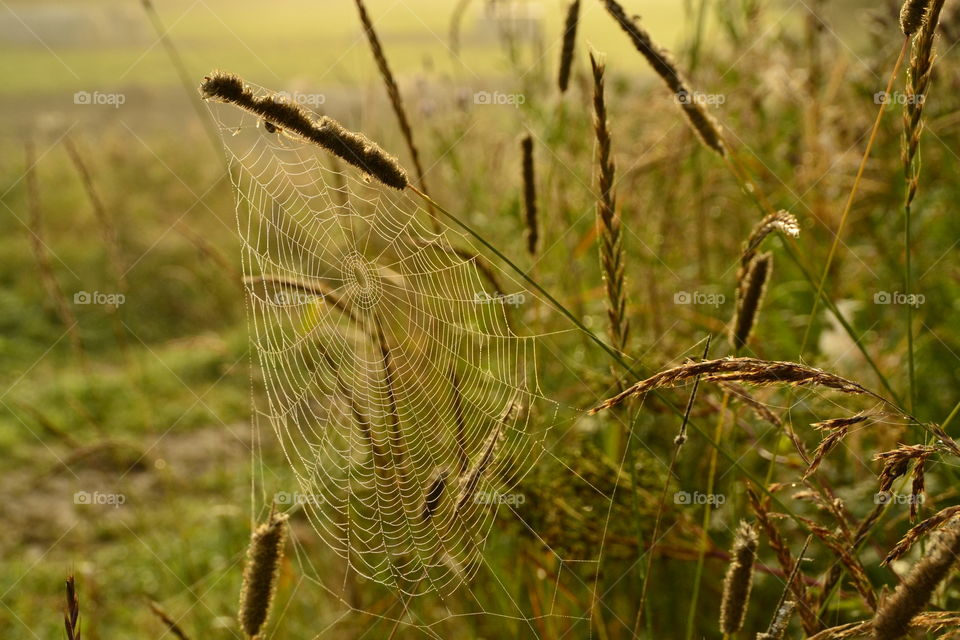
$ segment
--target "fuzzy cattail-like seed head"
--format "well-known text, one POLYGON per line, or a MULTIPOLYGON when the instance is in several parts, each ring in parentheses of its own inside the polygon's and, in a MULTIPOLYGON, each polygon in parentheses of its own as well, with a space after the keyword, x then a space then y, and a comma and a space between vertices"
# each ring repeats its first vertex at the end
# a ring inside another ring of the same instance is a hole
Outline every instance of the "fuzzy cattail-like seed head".
POLYGON ((250 638, 257 637, 268 618, 274 597, 287 530, 288 515, 273 513, 268 521, 260 526, 252 535, 247 554, 247 562, 244 572, 240 601, 239 620, 243 630, 250 638))
POLYGON ((960 527, 955 527, 946 531, 932 549, 917 563, 892 594, 881 603, 872 624, 874 640, 892 640, 904 637, 914 616, 926 605, 937 586, 946 578, 960 553, 960 527))
POLYGON ((524 205, 526 226, 527 248, 530 255, 536 255, 539 236, 538 225, 538 217, 533 149, 533 137, 527 133, 521 140, 523 185, 524 193, 524 205))
POLYGON ((740 630, 744 620, 752 587, 753 572, 758 543, 758 536, 756 530, 745 522, 741 522, 735 536, 731 553, 732 559, 725 578, 720 613, 720 625, 722 633, 733 634, 740 630))
POLYGON ((231 103, 261 118, 272 126, 297 135, 327 150, 389 186, 403 190, 409 183, 406 173, 395 158, 360 133, 348 131, 333 119, 324 116, 316 120, 299 105, 285 101, 274 95, 255 96, 252 90, 237 75, 216 71, 204 78, 199 90, 204 99, 231 103))
POLYGON ((900 14, 900 26, 905 36, 910 36, 920 29, 925 21, 930 3, 930 0, 906 0, 903 5, 900 14))
POLYGON ((739 350, 745 347, 756 322, 765 292, 772 268, 773 258, 771 253, 763 253, 754 258, 747 269, 743 281, 738 284, 737 292, 736 311, 731 333, 731 342, 735 350, 739 350))
POLYGON ((580 0, 573 0, 569 5, 566 17, 561 52, 561 57, 558 78, 558 87, 561 93, 564 93, 568 87, 570 74, 574 55, 575 43, 579 19, 580 0))

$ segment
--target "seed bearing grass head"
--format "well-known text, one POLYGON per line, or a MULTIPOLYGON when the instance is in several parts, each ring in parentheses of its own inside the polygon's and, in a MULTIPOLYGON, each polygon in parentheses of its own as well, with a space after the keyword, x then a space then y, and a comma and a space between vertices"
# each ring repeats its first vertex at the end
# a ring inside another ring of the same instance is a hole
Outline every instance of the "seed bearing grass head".
POLYGON ((534 159, 534 151, 533 138, 529 133, 521 138, 523 193, 526 228, 527 250, 530 255, 536 255, 538 246, 539 235, 538 222, 538 211, 534 159))
POLYGON ((752 586, 753 572, 758 544, 757 530, 742 521, 735 535, 733 547, 731 551, 731 560, 724 582, 720 615, 720 627, 724 634, 734 634, 742 628, 746 613, 752 586))
POLYGON ((253 533, 248 549, 240 600, 239 621, 244 632, 251 638, 257 637, 268 619, 275 593, 287 530, 288 515, 284 514, 272 513, 268 522, 264 523, 253 533))
MULTIPOLYGON (((603 0, 608 12, 628 36, 653 69, 663 80, 676 97, 694 95, 676 65, 667 53, 654 43, 648 33, 627 16, 621 5, 615 0, 603 0)), ((706 111, 703 105, 695 100, 679 100, 680 104, 690 124, 706 146, 722 156, 727 155, 719 125, 706 111)))
POLYGON ((736 351, 743 349, 746 345, 755 325, 770 276, 772 269, 773 258, 771 253, 764 253, 755 257, 751 262, 745 274, 743 281, 738 284, 736 306, 736 313, 732 324, 731 337, 731 343, 736 351))
POLYGON ((558 75, 558 87, 561 93, 567 92, 574 54, 577 29, 578 29, 580 6, 580 0, 573 0, 568 7, 564 28, 563 38, 560 63, 558 75))
POLYGON ((930 0, 906 0, 901 8, 900 17, 900 23, 901 29, 905 36, 911 36, 922 27, 926 19, 930 3, 930 0))
POLYGON ((252 90, 236 75, 215 71, 201 83, 200 92, 204 99, 231 103, 263 119, 272 126, 297 135, 325 149, 387 185, 401 190, 407 187, 409 183, 407 175, 396 158, 386 153, 383 149, 360 133, 349 131, 327 115, 315 120, 299 105, 283 101, 275 95, 255 96, 252 90))
POLYGON ((960 527, 955 527, 944 532, 941 538, 913 568, 896 589, 894 593, 883 601, 873 621, 873 640, 891 640, 905 636, 909 629, 911 621, 927 603, 934 591, 947 576, 954 565, 960 552, 960 527))

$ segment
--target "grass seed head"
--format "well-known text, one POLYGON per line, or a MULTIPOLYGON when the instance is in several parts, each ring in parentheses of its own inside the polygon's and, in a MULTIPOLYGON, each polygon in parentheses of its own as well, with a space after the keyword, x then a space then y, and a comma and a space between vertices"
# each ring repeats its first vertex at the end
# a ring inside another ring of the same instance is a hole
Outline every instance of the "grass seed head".
POLYGON ((732 558, 724 582, 720 615, 720 627, 724 634, 734 634, 742 628, 748 606, 758 543, 758 536, 756 530, 745 522, 742 522, 736 532, 731 553, 732 558))
POLYGON ((286 514, 272 513, 269 520, 258 528, 252 535, 248 549, 240 600, 239 621, 243 630, 249 637, 254 638, 260 633, 268 618, 275 594, 286 535, 288 518, 286 514))

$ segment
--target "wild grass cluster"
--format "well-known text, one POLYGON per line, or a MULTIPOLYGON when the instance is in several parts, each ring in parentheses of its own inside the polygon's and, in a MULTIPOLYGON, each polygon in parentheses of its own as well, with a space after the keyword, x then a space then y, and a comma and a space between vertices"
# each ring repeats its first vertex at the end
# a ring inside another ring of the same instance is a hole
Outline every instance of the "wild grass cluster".
MULTIPOLYGON (((350 561, 321 544, 304 507, 274 501, 266 515, 251 508, 251 476, 294 487, 297 481, 271 428, 250 425, 249 395, 262 405, 269 376, 249 361, 245 295, 272 287, 312 294, 348 315, 355 313, 335 292, 289 276, 244 278, 232 214, 234 194, 216 147, 200 157, 204 126, 199 121, 139 153, 115 139, 31 132, 4 161, 7 262, 1 319, 17 336, 0 344, 12 363, 3 397, 8 483, 3 507, 14 535, 0 536, 12 589, 0 597, 2 625, 80 639, 147 633, 183 638, 758 638, 960 638, 960 502, 956 416, 960 412, 958 195, 960 13, 946 0, 883 2, 859 9, 853 30, 824 1, 786 7, 761 1, 688 2, 683 39, 671 53, 625 0, 576 0, 547 4, 560 28, 539 37, 505 28, 494 45, 501 73, 485 82, 524 100, 501 106, 471 99, 481 88, 424 68, 414 81, 392 64, 375 6, 355 0, 357 33, 371 52, 369 85, 353 109, 329 103, 318 114, 231 72, 199 73, 187 96, 243 109, 282 144, 308 144, 342 175, 337 206, 350 209, 349 177, 360 176, 394 198, 400 192, 451 245, 425 238, 420 244, 474 265, 498 294, 505 280, 521 283, 534 302, 510 311, 510 331, 537 338, 538 391, 576 415, 542 442, 546 455, 521 479, 492 473, 520 401, 508 403, 476 456, 433 471, 415 514, 422 525, 435 519, 446 499, 463 509, 483 486, 510 486, 516 503, 500 505, 483 550, 483 568, 452 593, 410 597, 359 575, 350 561), (598 15, 636 51, 611 57, 588 27, 598 15), (207 191, 186 202, 164 165, 204 179, 207 191), (85 303, 87 290, 124 296, 114 306, 85 303), (124 496, 111 510, 76 495, 124 496)), ((391 424, 389 455, 367 434, 374 468, 409 463, 392 389, 393 351, 378 320, 365 337, 381 356, 391 424)), ((451 7, 450 64, 458 68, 467 3, 451 7)), ((462 439, 465 383, 452 370, 451 427, 462 439)), ((532 413, 532 429, 551 417, 532 413)))

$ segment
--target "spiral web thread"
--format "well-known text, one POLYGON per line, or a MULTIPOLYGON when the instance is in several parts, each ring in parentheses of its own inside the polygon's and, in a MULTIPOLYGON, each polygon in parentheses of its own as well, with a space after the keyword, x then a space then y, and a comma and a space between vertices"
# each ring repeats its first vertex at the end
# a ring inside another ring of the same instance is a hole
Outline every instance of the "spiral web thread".
POLYGON ((210 104, 224 140, 236 192, 251 336, 262 372, 267 404, 261 413, 272 426, 297 479, 296 495, 318 535, 359 574, 408 594, 450 593, 477 571, 496 510, 496 496, 506 494, 538 460, 551 425, 557 421, 557 405, 540 394, 536 369, 536 337, 515 333, 520 301, 527 305, 538 302, 514 280, 475 259, 469 239, 449 229, 438 235, 429 229, 427 213, 407 195, 380 185, 351 168, 341 169, 326 151, 262 126, 255 117, 227 104, 210 104))

